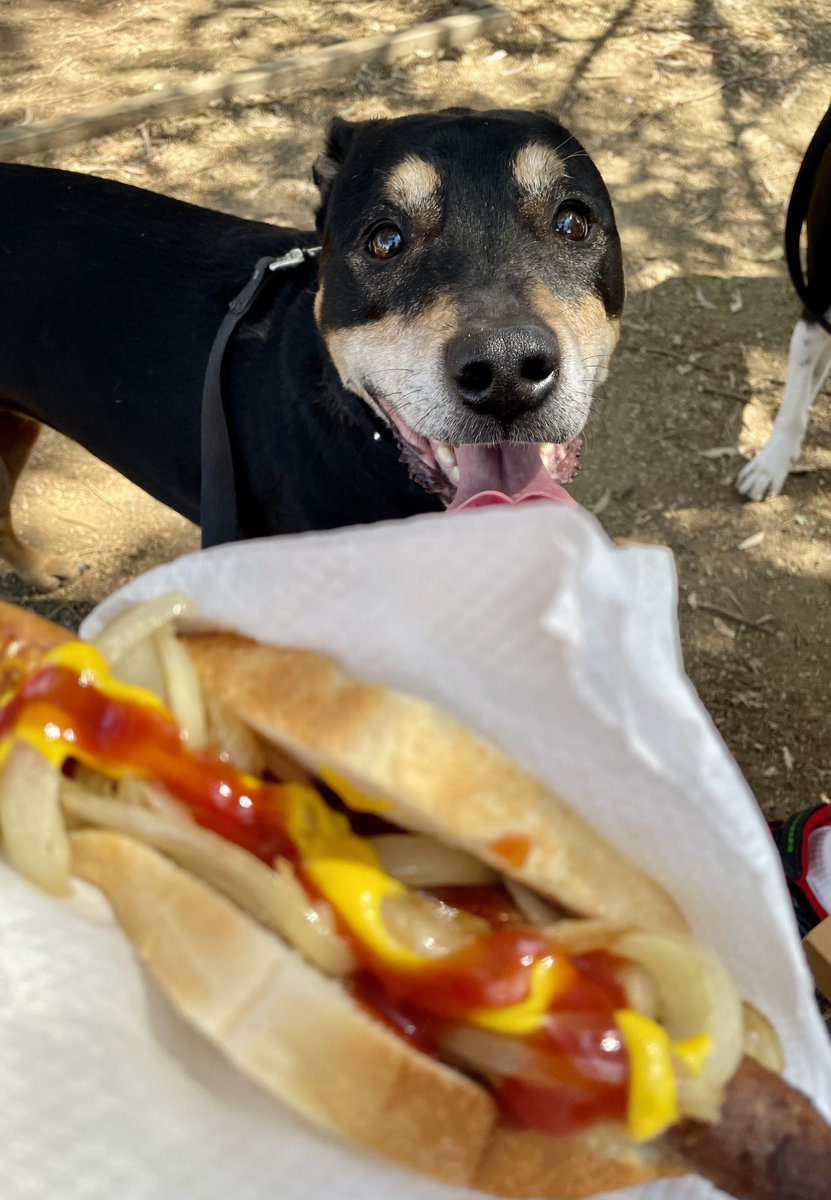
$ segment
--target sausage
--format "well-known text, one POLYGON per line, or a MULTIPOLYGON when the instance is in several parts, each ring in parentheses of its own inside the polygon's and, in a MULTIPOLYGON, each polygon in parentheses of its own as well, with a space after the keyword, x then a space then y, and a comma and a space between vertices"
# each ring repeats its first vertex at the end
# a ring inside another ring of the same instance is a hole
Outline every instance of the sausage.
POLYGON ((746 1057, 726 1089, 720 1120, 714 1125, 685 1119, 665 1136, 669 1146, 694 1168, 738 1200, 831 1200, 831 1129, 807 1097, 751 1058, 746 1057))

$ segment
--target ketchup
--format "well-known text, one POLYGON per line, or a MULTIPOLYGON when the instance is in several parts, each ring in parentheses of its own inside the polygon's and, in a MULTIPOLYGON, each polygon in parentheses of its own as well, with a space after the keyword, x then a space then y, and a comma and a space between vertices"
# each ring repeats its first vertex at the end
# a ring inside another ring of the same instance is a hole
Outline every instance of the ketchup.
MULTIPOLYGON (((530 994, 532 969, 543 960, 563 962, 562 984, 551 1000, 551 1009, 533 1034, 509 1036, 523 1045, 533 1069, 530 1077, 502 1079, 494 1091, 504 1111, 523 1125, 558 1134, 574 1132, 603 1119, 624 1119, 629 1081, 628 1057, 615 1028, 614 1011, 627 1003, 616 977, 617 961, 602 951, 577 956, 562 954, 541 931, 517 926, 517 909, 499 887, 446 889, 462 909, 468 892, 472 910, 490 919, 491 929, 457 952, 407 965, 388 961, 360 943, 335 914, 362 967, 346 985, 358 1001, 408 1042, 429 1053, 440 1051, 443 1033, 456 1024, 470 1023, 477 1012, 501 1010, 525 1001, 530 994)), ((301 881, 308 883, 299 851, 286 830, 286 800, 280 785, 249 779, 214 755, 189 749, 173 719, 165 712, 122 696, 112 697, 73 668, 47 663, 34 671, 0 711, 0 742, 24 723, 61 747, 65 754, 118 776, 130 771, 159 783, 188 810, 196 823, 232 841, 271 865, 278 855, 292 862, 301 881)), ((525 855, 525 847, 512 838, 505 857, 525 855)))
MULTIPOLYGON (((540 1029, 528 1037, 511 1039, 526 1049, 531 1079, 507 1077, 492 1089, 504 1114, 521 1126, 558 1136, 577 1133, 601 1121, 624 1122, 628 1111, 629 1059, 613 1020, 613 1011, 626 1001, 614 974, 615 959, 603 951, 572 960, 579 969, 579 980, 562 995, 540 1029)), ((398 973, 392 976, 376 967, 357 973, 352 983, 353 995, 362 1005, 402 1039, 425 1053, 440 1053, 444 1033, 454 1024, 464 1022, 472 1010, 525 991, 512 950, 531 950, 531 936, 502 932, 458 955, 441 960, 407 987, 398 973), (473 958, 476 964, 472 976, 465 973, 473 958), (495 968, 495 975, 490 980, 485 973, 495 968)))
POLYGON ((492 843, 490 847, 491 851, 499 856, 509 865, 516 867, 521 867, 525 864, 531 849, 530 839, 526 835, 518 834, 508 834, 492 843))
POLYGON ((437 899, 452 907, 461 909, 488 922, 493 927, 527 926, 528 918, 519 908, 505 888, 500 883, 476 885, 431 887, 430 893, 437 899))
POLYGON ((551 942, 540 934, 527 930, 495 930, 480 936, 464 949, 412 969, 396 967, 379 960, 372 962, 373 973, 382 980, 391 995, 405 998, 416 1007, 448 1020, 464 1020, 477 1009, 498 1008, 519 1003, 527 997, 529 989, 529 966, 551 954, 551 942))
POLYGON ((126 764, 140 764, 135 771, 162 784, 171 795, 186 807, 194 820, 271 864, 277 855, 296 860, 295 848, 283 829, 280 786, 247 779, 217 757, 188 749, 175 722, 167 714, 131 700, 110 698, 102 690, 84 683, 73 669, 50 664, 35 671, 0 712, 0 741, 13 732, 25 709, 27 723, 54 730, 54 740, 69 743, 71 756, 106 770, 123 773, 126 764))

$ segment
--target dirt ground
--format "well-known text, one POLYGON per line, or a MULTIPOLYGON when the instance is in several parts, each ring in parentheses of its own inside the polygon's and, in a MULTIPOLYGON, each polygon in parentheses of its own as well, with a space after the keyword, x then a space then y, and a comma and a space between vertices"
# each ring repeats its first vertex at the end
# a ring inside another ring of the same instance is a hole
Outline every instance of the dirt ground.
MULTIPOLYGON (((37 156, 34 161, 119 179, 251 217, 308 227, 314 200, 309 168, 331 114, 360 118, 457 104, 546 107, 571 125, 596 157, 613 193, 625 248, 629 295, 623 338, 591 422, 577 494, 619 542, 666 542, 676 552, 681 586, 681 625, 688 671, 766 811, 783 814, 819 801, 831 792, 827 697, 831 688, 831 401, 826 393, 813 414, 802 473, 790 479, 785 496, 763 505, 741 505, 732 483, 743 456, 763 445, 782 392, 790 332, 798 310, 782 260, 782 230, 789 189, 805 146, 829 100, 831 33, 826 0, 629 0, 558 5, 542 0, 504 0, 515 20, 503 35, 444 56, 419 55, 391 69, 367 69, 340 84, 231 104, 37 156)), ((250 65, 331 41, 387 30, 451 11, 450 3, 212 0, 168 0, 163 6, 127 0, 0 0, 0 126, 27 122, 214 71, 250 65)), ((0 592, 70 625, 125 578, 197 545, 196 531, 74 446, 51 434, 43 437, 19 495, 19 527, 31 540, 83 558, 89 568, 76 583, 45 599, 29 595, 8 575, 0 576, 0 592)))

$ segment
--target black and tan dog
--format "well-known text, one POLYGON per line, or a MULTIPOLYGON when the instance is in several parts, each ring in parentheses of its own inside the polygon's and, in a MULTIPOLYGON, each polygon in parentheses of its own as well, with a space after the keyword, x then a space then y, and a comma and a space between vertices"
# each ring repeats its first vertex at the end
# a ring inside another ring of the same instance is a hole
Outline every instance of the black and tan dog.
POLYGON ((22 545, 12 529, 10 506, 15 484, 42 422, 73 438, 143 488, 194 521, 200 520, 200 409, 206 361, 229 302, 244 284, 258 258, 322 241, 321 259, 274 276, 230 347, 224 384, 234 460, 240 537, 327 528, 486 502, 567 496, 557 482, 571 477, 577 440, 616 341, 623 294, 620 245, 607 189, 588 154, 560 124, 542 113, 453 111, 356 124, 336 120, 313 172, 321 194, 317 234, 238 219, 113 182, 23 165, 0 165, 0 552, 24 579, 45 590, 72 576, 74 568, 22 545))

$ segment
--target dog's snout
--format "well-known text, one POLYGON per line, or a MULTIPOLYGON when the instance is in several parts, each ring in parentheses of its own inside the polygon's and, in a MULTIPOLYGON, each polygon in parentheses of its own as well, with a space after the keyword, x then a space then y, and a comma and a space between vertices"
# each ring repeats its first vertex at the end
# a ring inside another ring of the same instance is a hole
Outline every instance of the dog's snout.
POLYGON ((446 360, 449 377, 463 403, 475 411, 502 418, 510 418, 541 406, 554 390, 559 372, 559 345, 553 333, 537 325, 520 325, 461 332, 448 344, 446 360))

